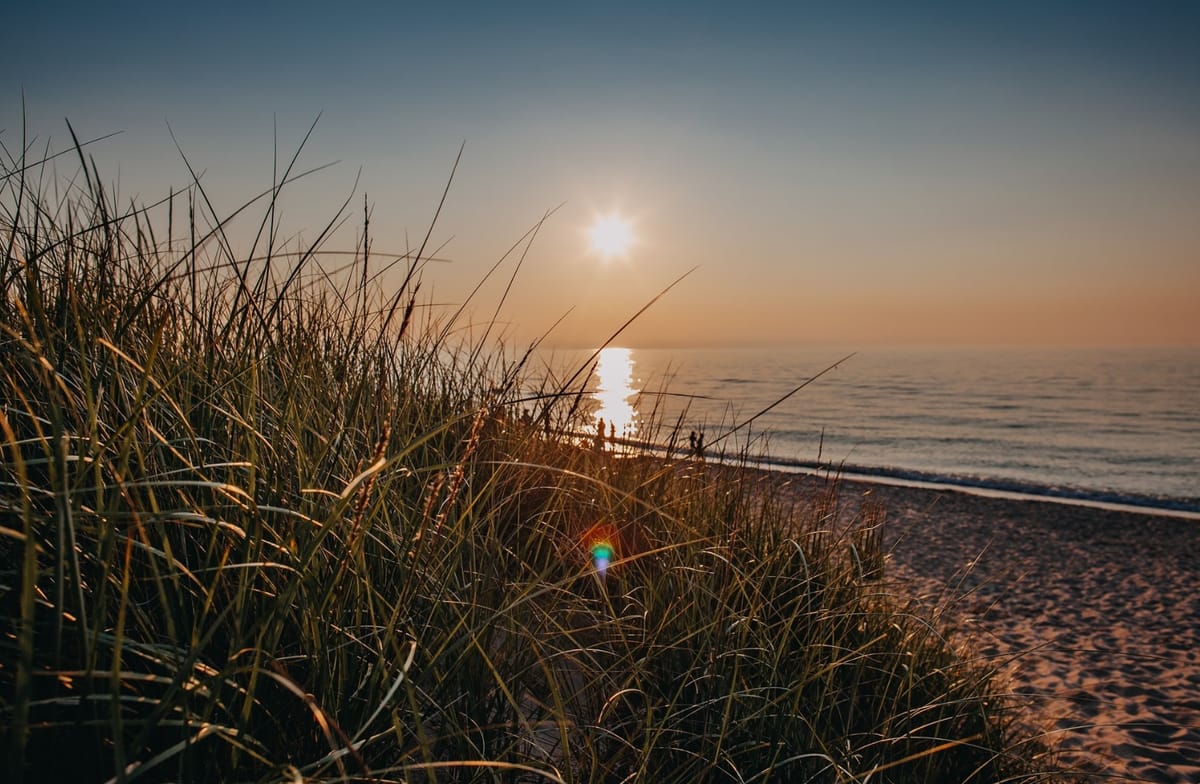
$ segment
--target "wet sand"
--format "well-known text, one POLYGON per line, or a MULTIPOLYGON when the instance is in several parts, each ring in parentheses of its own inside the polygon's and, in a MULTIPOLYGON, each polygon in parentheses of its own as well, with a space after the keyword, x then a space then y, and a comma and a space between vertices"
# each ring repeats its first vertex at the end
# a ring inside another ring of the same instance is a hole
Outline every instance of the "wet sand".
MULTIPOLYGON (((865 498, 881 502, 887 510, 884 538, 891 553, 890 572, 928 598, 957 597, 944 618, 970 636, 978 651, 1000 663, 1019 692, 1029 695, 1039 714, 1039 722, 1062 749, 1064 759, 1104 773, 1109 780, 1200 783, 1200 521, 1082 507, 1049 502, 989 498, 962 493, 844 481, 841 498, 850 513, 865 498)), ((802 491, 819 480, 792 476, 791 484, 802 491)))

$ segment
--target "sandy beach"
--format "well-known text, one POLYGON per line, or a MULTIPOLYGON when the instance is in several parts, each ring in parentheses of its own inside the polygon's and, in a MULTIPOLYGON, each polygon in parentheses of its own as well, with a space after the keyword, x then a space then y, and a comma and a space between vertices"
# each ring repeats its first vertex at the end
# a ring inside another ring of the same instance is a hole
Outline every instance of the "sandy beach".
MULTIPOLYGON (((981 654, 994 658, 1010 676, 1017 691, 1030 696, 1044 728, 1060 746, 1064 759, 1097 770, 1106 781, 1200 782, 1200 626, 1200 521, 1097 509, 1049 502, 999 499, 962 493, 845 481, 841 499, 850 512, 865 497, 882 503, 887 510, 885 540, 891 552, 890 572, 930 598, 957 597, 946 619, 971 637, 981 654)), ((800 489, 819 480, 791 477, 800 489)))

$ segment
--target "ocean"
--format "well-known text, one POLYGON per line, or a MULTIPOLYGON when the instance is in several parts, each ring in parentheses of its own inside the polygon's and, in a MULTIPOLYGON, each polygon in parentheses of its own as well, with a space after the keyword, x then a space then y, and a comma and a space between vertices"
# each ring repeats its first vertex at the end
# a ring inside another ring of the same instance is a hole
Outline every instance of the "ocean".
POLYGON ((1200 513, 1200 348, 864 348, 854 352, 830 348, 750 349, 622 349, 604 349, 589 385, 596 416, 626 439, 663 444, 677 426, 677 444, 687 448, 690 431, 703 435, 707 457, 747 455, 767 467, 801 470, 821 465, 856 474, 915 482, 1200 513), (812 378, 809 384, 781 402, 776 402, 812 378))

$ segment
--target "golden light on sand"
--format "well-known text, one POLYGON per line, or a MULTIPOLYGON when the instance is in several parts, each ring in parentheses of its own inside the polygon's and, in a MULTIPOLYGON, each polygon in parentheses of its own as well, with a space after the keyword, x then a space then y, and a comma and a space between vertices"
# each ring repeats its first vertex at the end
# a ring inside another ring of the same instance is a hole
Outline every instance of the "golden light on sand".
POLYGON ((613 214, 598 217, 592 225, 588 232, 592 250, 606 258, 626 256, 634 241, 632 227, 629 221, 614 212, 613 214))

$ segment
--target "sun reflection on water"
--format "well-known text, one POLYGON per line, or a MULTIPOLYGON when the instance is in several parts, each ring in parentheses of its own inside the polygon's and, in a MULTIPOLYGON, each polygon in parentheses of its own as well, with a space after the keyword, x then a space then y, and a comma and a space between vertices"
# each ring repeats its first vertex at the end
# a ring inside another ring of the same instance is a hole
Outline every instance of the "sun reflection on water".
POLYGON ((596 422, 603 420, 606 431, 612 428, 618 437, 630 438, 637 434, 637 412, 632 403, 637 394, 634 384, 632 350, 627 348, 607 347, 600 351, 595 370, 597 385, 593 395, 600 405, 595 414, 596 422))

